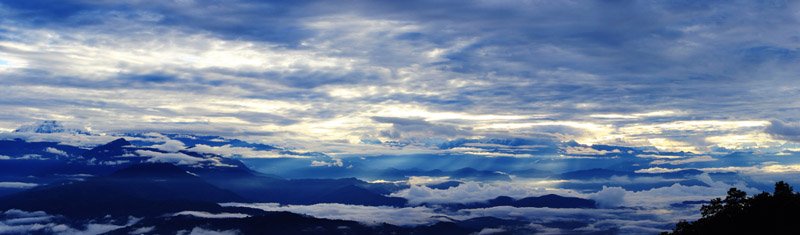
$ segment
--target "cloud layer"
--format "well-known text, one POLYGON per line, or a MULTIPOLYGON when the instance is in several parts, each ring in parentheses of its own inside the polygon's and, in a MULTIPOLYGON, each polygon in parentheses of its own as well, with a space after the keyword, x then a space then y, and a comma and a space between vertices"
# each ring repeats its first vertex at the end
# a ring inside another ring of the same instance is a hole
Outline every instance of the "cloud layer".
POLYGON ((381 2, 361 1, 334 3, 325 1, 291 2, 229 1, 224 4, 203 0, 146 2, 72 1, 55 4, 13 1, 0 4, 0 92, 4 96, 0 104, 0 130, 10 131, 21 124, 44 119, 64 120, 102 131, 143 130, 216 133, 265 140, 319 151, 352 152, 377 144, 385 146, 429 145, 456 138, 545 136, 588 143, 657 146, 660 150, 706 152, 721 148, 734 149, 774 147, 797 140, 792 123, 798 121, 800 87, 796 81, 798 15, 797 3, 741 1, 723 5, 707 2, 659 1, 591 2, 507 1, 381 2))

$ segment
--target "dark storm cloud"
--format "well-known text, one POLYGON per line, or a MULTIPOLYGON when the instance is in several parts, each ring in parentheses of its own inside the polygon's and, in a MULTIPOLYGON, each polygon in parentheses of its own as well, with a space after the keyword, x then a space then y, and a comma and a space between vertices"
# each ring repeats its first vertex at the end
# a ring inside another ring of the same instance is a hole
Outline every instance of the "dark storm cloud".
POLYGON ((44 0, 46 1, 6 1, 2 5, 11 9, 11 15, 24 24, 34 26, 51 26, 69 28, 101 24, 109 17, 115 17, 141 20, 143 16, 147 20, 159 25, 179 27, 194 30, 210 31, 222 36, 234 39, 262 40, 291 45, 311 34, 298 24, 298 17, 307 16, 310 12, 301 10, 308 2, 300 1, 229 1, 207 0, 167 1, 57 1, 44 0))
POLYGON ((412 135, 428 137, 433 137, 444 136, 451 137, 461 135, 469 134, 469 131, 455 126, 444 124, 435 124, 422 119, 387 117, 372 117, 373 122, 386 123, 392 124, 392 129, 380 131, 382 136, 390 138, 400 138, 408 135, 412 135))
POLYGON ((770 124, 766 129, 766 132, 780 139, 790 140, 791 141, 800 142, 800 123, 785 122, 778 120, 773 120, 770 124))

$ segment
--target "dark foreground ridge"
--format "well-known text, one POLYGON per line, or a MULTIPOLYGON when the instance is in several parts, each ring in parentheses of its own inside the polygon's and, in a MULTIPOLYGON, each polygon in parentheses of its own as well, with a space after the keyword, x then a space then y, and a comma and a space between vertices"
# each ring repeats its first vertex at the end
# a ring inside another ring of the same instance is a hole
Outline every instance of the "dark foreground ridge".
POLYGON ((156 216, 164 213, 200 209, 212 211, 219 211, 221 207, 215 204, 219 202, 240 201, 241 197, 229 191, 218 188, 187 172, 171 164, 163 163, 146 163, 132 166, 108 176, 92 178, 85 181, 57 183, 32 189, 21 193, 10 195, 0 199, 0 210, 19 209, 30 211, 44 211, 76 218, 90 218, 103 215, 120 216, 156 216))
POLYGON ((703 205, 701 209, 702 217, 695 222, 680 221, 672 232, 664 232, 663 235, 676 234, 800 234, 800 226, 796 223, 800 222, 800 194, 793 192, 791 185, 781 181, 775 184, 775 188, 772 194, 765 192, 749 197, 746 193, 735 188, 731 188, 724 199, 716 198, 707 205, 703 205))

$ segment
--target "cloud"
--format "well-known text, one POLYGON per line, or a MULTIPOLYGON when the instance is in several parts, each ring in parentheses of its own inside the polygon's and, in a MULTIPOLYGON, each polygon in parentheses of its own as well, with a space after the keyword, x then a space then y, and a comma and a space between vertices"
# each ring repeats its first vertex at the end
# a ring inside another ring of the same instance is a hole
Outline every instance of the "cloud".
POLYGON ((778 120, 772 120, 765 130, 769 134, 780 139, 788 140, 797 142, 800 141, 800 123, 791 123, 778 120))
POLYGON ((227 157, 257 158, 303 158, 306 156, 295 155, 282 153, 278 151, 269 151, 257 150, 252 148, 244 147, 235 147, 228 144, 221 146, 212 146, 201 144, 197 144, 189 150, 196 152, 215 154, 227 157))
POLYGON ((610 150, 597 150, 593 148, 589 147, 575 146, 570 146, 565 149, 565 154, 570 155, 605 155, 617 153, 617 154, 621 153, 621 150, 617 149, 610 150))
POLYGON ((22 139, 31 142, 56 142, 61 144, 89 148, 104 144, 112 141, 119 137, 114 136, 92 135, 77 135, 65 133, 42 134, 38 133, 4 133, 0 132, 0 139, 10 140, 17 139, 22 139))
POLYGON ((159 162, 172 163, 180 165, 192 165, 208 161, 207 159, 199 158, 187 155, 183 153, 165 153, 147 150, 136 150, 136 153, 142 156, 151 157, 146 162, 159 162))
POLYGON ((8 188, 21 189, 25 189, 35 187, 39 185, 35 183, 15 182, 0 182, 0 188, 8 188))
POLYGON ((555 234, 572 233, 576 231, 588 231, 592 232, 611 231, 628 231, 624 233, 639 234, 646 234, 656 232, 665 231, 667 227, 672 226, 674 220, 688 218, 684 211, 680 211, 666 215, 660 211, 639 210, 633 209, 583 209, 561 208, 518 208, 506 206, 498 207, 461 210, 475 217, 488 216, 499 218, 514 219, 523 218, 532 221, 533 228, 543 228, 550 231, 555 234), (551 228, 541 225, 552 221, 582 221, 587 222, 588 226, 565 230, 551 228))
POLYGON ((61 156, 68 156, 68 154, 66 152, 52 147, 49 147, 45 149, 45 153, 46 152, 54 154, 61 156))
POLYGON ((539 196, 547 194, 572 195, 576 195, 572 190, 560 189, 546 188, 548 181, 541 185, 536 185, 536 182, 498 182, 484 183, 469 181, 456 186, 445 189, 436 189, 430 188, 424 185, 412 185, 407 189, 401 190, 390 195, 408 199, 410 204, 435 203, 459 203, 482 202, 501 196, 508 196, 516 198, 521 198, 533 196, 539 196))
POLYGON ((119 222, 101 221, 90 221, 87 223, 79 224, 71 223, 66 219, 62 217, 54 215, 50 215, 42 211, 31 212, 13 209, 0 213, 0 234, 23 234, 38 233, 64 235, 91 234, 102 234, 113 230, 132 225, 138 221, 138 219, 130 218, 126 221, 119 222))
POLYGON ((370 117, 374 122, 391 124, 391 128, 380 131, 380 136, 384 138, 397 140, 415 138, 431 138, 452 137, 469 134, 469 128, 458 127, 453 125, 441 124, 435 124, 420 118, 381 117, 381 116, 370 117))
POLYGON ((601 190, 595 193, 591 194, 591 197, 607 207, 621 206, 653 208, 669 208, 670 204, 686 201, 710 200, 711 198, 720 197, 726 195, 727 190, 734 187, 749 193, 759 192, 761 191, 748 187, 743 183, 729 184, 712 180, 708 175, 702 175, 699 179, 710 186, 686 186, 676 183, 670 186, 638 191, 629 191, 619 187, 605 187, 601 190))
POLYGON ((654 174, 663 173, 677 172, 679 171, 686 170, 687 169, 679 168, 668 168, 656 167, 652 167, 650 168, 640 169, 635 171, 635 173, 650 173, 654 174))
POLYGON ((705 162, 717 161, 717 159, 710 156, 704 155, 703 156, 699 156, 691 157, 680 159, 675 160, 671 159, 660 159, 652 161, 651 164, 656 165, 662 165, 666 164, 673 165, 680 165, 692 163, 705 162))
POLYGON ((330 167, 343 167, 344 165, 342 159, 334 158, 329 162, 325 161, 321 161, 315 160, 311 162, 311 166, 314 167, 323 167, 321 166, 330 167))
POLYGON ((755 166, 730 166, 716 167, 698 168, 701 170, 712 173, 725 172, 734 172, 754 175, 765 174, 774 174, 778 177, 784 177, 780 174, 791 174, 800 172, 800 164, 788 164, 774 163, 764 162, 759 165, 755 166))
MULTIPOLYGON (((494 182, 486 183, 470 181, 445 189, 434 189, 419 185, 412 185, 407 189, 401 190, 391 195, 408 199, 410 204, 415 205, 425 203, 459 203, 482 202, 501 196, 509 196, 515 198, 520 198, 553 194, 572 197, 595 199, 603 208, 614 208, 619 206, 632 207, 661 208, 669 208, 671 204, 694 200, 708 200, 715 197, 724 196, 729 188, 736 187, 750 193, 758 191, 741 182, 731 184, 713 180, 706 174, 701 174, 695 178, 709 186, 688 186, 677 183, 672 183, 665 187, 658 187, 637 191, 633 191, 620 187, 603 187, 598 191, 579 191, 566 188, 562 183, 588 183, 579 181, 557 181, 544 179, 516 180, 505 182, 494 182)), ((648 184, 655 182, 671 182, 669 180, 658 177, 621 178, 617 177, 606 181, 598 181, 593 183, 607 184, 612 183, 618 184, 622 183, 631 185, 648 184)), ((791 168, 779 168, 785 170, 791 168)))
POLYGON ((505 229, 497 228, 485 228, 478 232, 478 235, 486 235, 502 233, 506 232, 506 230, 505 229))
POLYGON ((134 230, 129 233, 129 234, 133 235, 142 234, 146 234, 151 232, 156 228, 153 226, 149 226, 151 227, 141 227, 134 230))
POLYGON ((428 185, 444 183, 452 180, 447 176, 439 177, 417 176, 409 176, 407 182, 410 185, 428 185))
POLYGON ((186 149, 186 147, 183 142, 177 140, 167 139, 164 143, 156 145, 150 146, 150 147, 158 149, 169 152, 177 152, 177 151, 186 149))
MULTIPOLYGON (((559 221, 585 221, 590 225, 579 229, 584 230, 601 230, 620 229, 637 233, 659 231, 674 224, 679 219, 694 218, 694 209, 684 211, 680 210, 667 213, 662 210, 635 209, 631 208, 607 209, 532 208, 518 208, 506 206, 487 208, 460 210, 455 212, 439 211, 432 208, 422 207, 408 207, 402 208, 361 206, 334 204, 298 205, 280 205, 272 203, 257 203, 253 204, 237 203, 224 203, 223 206, 231 206, 257 208, 268 211, 288 211, 312 216, 320 218, 339 219, 358 221, 369 225, 374 224, 386 223, 398 225, 412 226, 430 224, 445 220, 464 220, 472 218, 488 216, 509 219, 525 219, 532 222, 533 226, 540 229, 561 233, 569 232, 539 225, 545 223, 559 221)), ((486 232, 497 230, 490 229, 486 232)))
POLYGON ((178 231, 176 234, 181 235, 236 235, 241 233, 237 230, 225 230, 221 231, 213 230, 208 230, 198 227, 194 227, 191 231, 183 230, 178 231))
POLYGON ((597 202, 599 206, 607 208, 612 208, 617 207, 623 205, 625 195, 627 191, 620 187, 605 187, 604 185, 603 189, 593 195, 591 198, 597 202))
MULTIPOLYGON (((37 120, 59 119, 83 123, 100 132, 143 130, 218 133, 290 144, 316 151, 345 152, 361 149, 363 139, 395 140, 433 145, 457 138, 510 137, 543 134, 587 144, 654 145, 664 151, 710 152, 716 147, 736 149, 776 147, 792 137, 783 124, 767 120, 797 117, 798 111, 784 108, 798 87, 790 78, 796 77, 795 21, 796 3, 739 2, 727 5, 653 1, 572 3, 463 1, 383 3, 365 2, 332 3, 323 1, 269 3, 237 0, 218 6, 195 1, 141 2, 128 3, 69 1, 58 4, 4 2, 0 8, 8 20, 0 22, 0 73, 5 78, 1 82, 0 130, 14 130, 19 124, 37 120)), ((401 145, 388 145, 382 150, 389 151, 401 145)))

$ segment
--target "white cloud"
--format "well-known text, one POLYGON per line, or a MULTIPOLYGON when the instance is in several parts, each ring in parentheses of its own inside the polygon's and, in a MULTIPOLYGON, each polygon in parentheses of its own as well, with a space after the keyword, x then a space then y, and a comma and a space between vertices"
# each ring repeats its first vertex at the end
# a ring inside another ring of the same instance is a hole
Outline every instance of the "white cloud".
POLYGON ((26 234, 37 233, 63 235, 101 234, 136 223, 139 219, 131 218, 125 224, 101 223, 94 221, 73 227, 70 225, 63 223, 59 217, 51 215, 41 211, 33 212, 11 209, 0 214, 0 234, 26 234))
POLYGON ((524 218, 534 223, 533 228, 542 228, 543 226, 536 224, 541 222, 560 221, 573 221, 577 218, 592 218, 585 221, 589 223, 588 227, 583 227, 572 230, 560 230, 549 227, 546 231, 551 232, 545 234, 556 234, 573 233, 576 231, 590 231, 594 232, 599 231, 616 230, 629 231, 622 233, 629 234, 646 234, 663 231, 657 227, 667 227, 673 224, 679 219, 696 219, 687 214, 694 212, 680 211, 676 211, 672 214, 665 214, 659 210, 632 209, 628 208, 616 209, 588 209, 566 208, 519 208, 507 206, 462 210, 473 217, 488 216, 500 218, 513 219, 524 218), (630 227, 634 225, 639 225, 635 227, 630 227), (643 228, 646 232, 642 231, 643 228))
POLYGON ((676 183, 668 187, 655 188, 647 190, 637 191, 630 191, 617 187, 605 187, 600 191, 590 195, 597 200, 607 206, 622 206, 652 208, 667 208, 672 204, 687 201, 709 200, 713 198, 725 196, 729 188, 735 187, 750 193, 758 192, 760 191, 749 187, 742 183, 732 185, 711 180, 707 175, 701 175, 700 180, 711 186, 685 186, 676 183))
MULTIPOLYGON (((482 151, 465 151, 460 153, 466 154, 482 156, 489 157, 505 157, 524 158, 529 158, 534 157, 536 156, 532 154, 528 154, 506 153, 498 152, 482 151)), ((458 148, 454 148, 455 151, 459 150, 458 148)))
POLYGON ((546 185, 535 185, 537 182, 479 182, 469 181, 447 189, 434 189, 421 185, 412 185, 407 189, 402 190, 390 195, 408 199, 410 204, 435 203, 458 203, 481 202, 493 199, 499 196, 508 196, 516 198, 521 198, 533 196, 539 196, 547 194, 576 195, 576 193, 570 190, 542 187, 546 185))
POLYGON ((682 170, 686 170, 683 168, 668 168, 654 167, 650 167, 652 168, 640 169, 635 171, 635 173, 653 173, 651 174, 664 173, 677 172, 682 170))
POLYGON ((164 153, 147 150, 136 150, 136 153, 143 156, 152 157, 146 161, 149 162, 157 162, 172 163, 180 165, 192 165, 203 162, 207 162, 208 160, 200 158, 194 157, 181 153, 164 153))
MULTIPOLYGON (((509 196, 515 198, 520 198, 538 196, 549 194, 592 199, 597 201, 602 207, 611 208, 619 206, 657 208, 668 208, 671 204, 691 200, 709 200, 715 197, 724 196, 729 188, 734 187, 750 192, 756 192, 757 190, 747 187, 744 183, 728 184, 712 180, 707 174, 702 174, 695 178, 710 186, 685 186, 675 182, 671 186, 639 191, 631 191, 618 187, 604 187, 599 192, 584 193, 558 187, 563 181, 533 180, 516 180, 508 182, 494 182, 486 183, 470 181, 465 182, 458 186, 445 189, 433 189, 420 185, 412 185, 408 188, 392 194, 391 196, 402 197, 408 199, 410 204, 433 203, 459 203, 482 202, 501 196, 509 196)), ((655 177, 638 177, 636 178, 621 178, 608 181, 587 181, 595 183, 618 183, 631 184, 661 182, 671 182, 672 180, 655 177)))
POLYGON ((671 155, 653 154, 638 154, 637 157, 644 158, 663 159, 677 159, 684 158, 684 156, 671 155))
POLYGON ((45 160, 48 158, 44 158, 42 155, 38 154, 25 154, 22 156, 15 159, 24 160, 45 160))
POLYGON ((477 235, 488 235, 502 233, 506 232, 506 230, 505 229, 497 228, 485 228, 480 231, 479 231, 477 235))
POLYGON ((791 164, 769 163, 765 163, 759 166, 752 166, 742 167, 738 166, 718 167, 700 168, 698 169, 707 172, 735 172, 747 174, 783 174, 800 173, 800 164, 791 164))
POLYGON ((173 152, 177 152, 177 151, 185 149, 186 147, 183 142, 177 140, 167 139, 164 143, 156 145, 150 146, 153 148, 159 149, 164 151, 173 152))
POLYGON ((417 176, 410 176, 406 182, 410 185, 427 185, 443 183, 449 181, 450 181, 450 177, 447 176, 439 177, 417 176))
POLYGON ((65 133, 51 133, 47 134, 33 133, 0 133, 0 139, 10 140, 17 139, 22 139, 31 142, 55 142, 67 145, 90 148, 110 142, 118 138, 114 136, 100 135, 77 135, 65 133))
POLYGON ((192 151, 204 153, 208 153, 215 154, 227 157, 257 158, 304 158, 304 156, 283 154, 277 151, 268 151, 258 150, 246 147, 234 147, 230 145, 216 146, 211 146, 202 144, 198 144, 190 149, 192 151))
POLYGON ((628 192, 622 188, 618 187, 608 187, 602 186, 604 188, 590 197, 597 202, 599 206, 607 208, 612 208, 617 207, 623 205, 625 194, 628 192))
POLYGON ((198 227, 194 227, 191 231, 183 230, 177 232, 176 235, 237 235, 241 233, 237 230, 226 230, 222 231, 212 230, 208 230, 198 227))
POLYGON ((6 188, 25 189, 30 188, 38 186, 39 185, 35 183, 15 182, 0 182, 0 188, 6 188))
POLYGON ((572 155, 605 155, 615 153, 620 153, 622 152, 618 149, 614 149, 610 151, 606 150, 597 150, 593 148, 589 147, 575 146, 570 146, 565 149, 565 154, 572 155))
POLYGON ((129 234, 134 235, 147 234, 153 231, 155 228, 154 226, 151 226, 147 227, 141 227, 134 230, 129 233, 129 234))
POLYGON ((51 153, 62 156, 68 156, 68 154, 64 151, 51 147, 49 147, 45 149, 46 152, 51 153))
POLYGON ((663 110, 659 111, 655 111, 644 113, 620 114, 613 113, 603 114, 591 114, 590 117, 600 118, 615 119, 636 119, 650 117, 659 117, 672 116, 676 116, 681 113, 680 111, 668 110, 663 110))
POLYGON ((342 167, 345 165, 344 164, 342 160, 343 159, 335 158, 330 161, 321 161, 315 160, 311 162, 311 166, 314 167, 342 167))

